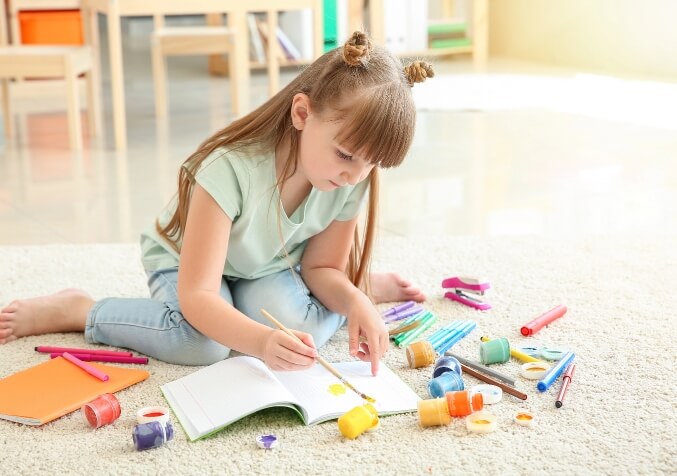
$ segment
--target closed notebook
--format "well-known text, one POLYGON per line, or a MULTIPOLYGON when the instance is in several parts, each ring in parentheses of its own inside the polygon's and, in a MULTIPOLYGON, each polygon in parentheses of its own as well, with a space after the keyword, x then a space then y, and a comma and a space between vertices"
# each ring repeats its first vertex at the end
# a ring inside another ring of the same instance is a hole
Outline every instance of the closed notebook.
POLYGON ((104 393, 113 393, 146 379, 150 375, 145 370, 125 368, 90 362, 88 363, 109 375, 109 381, 102 381, 61 357, 57 357, 11 375, 0 380, 0 418, 29 425, 39 425, 49 422, 78 409, 84 404, 104 393))

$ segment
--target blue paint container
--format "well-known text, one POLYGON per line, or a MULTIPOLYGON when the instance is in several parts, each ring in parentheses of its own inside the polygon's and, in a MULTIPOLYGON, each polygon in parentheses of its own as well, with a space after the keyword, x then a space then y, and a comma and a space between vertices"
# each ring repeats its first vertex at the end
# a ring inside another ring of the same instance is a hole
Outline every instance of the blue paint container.
POLYGON ((151 421, 146 423, 137 424, 133 430, 132 435, 135 448, 140 451, 161 446, 172 439, 174 435, 173 426, 169 423, 163 424, 157 421, 151 421))
POLYGON ((464 390, 464 383, 462 377, 457 373, 452 371, 448 371, 428 381, 428 393, 434 398, 444 397, 447 392, 459 391, 464 390))
POLYGON ((456 358, 449 356, 442 356, 437 359, 433 372, 433 378, 437 377, 443 374, 443 373, 451 371, 457 373, 460 377, 462 374, 462 368, 460 362, 456 358))

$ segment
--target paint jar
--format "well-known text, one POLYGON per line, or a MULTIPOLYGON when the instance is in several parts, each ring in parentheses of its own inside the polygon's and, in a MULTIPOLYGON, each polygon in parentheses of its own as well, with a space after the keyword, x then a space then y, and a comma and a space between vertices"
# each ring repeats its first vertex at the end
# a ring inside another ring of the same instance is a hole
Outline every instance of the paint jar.
POLYGON ((442 374, 446 372, 451 371, 457 373, 460 377, 462 374, 462 367, 459 361, 455 357, 447 356, 442 356, 435 361, 435 366, 433 372, 433 378, 437 377, 442 374))
POLYGON ((480 345, 480 359, 483 364, 504 363, 510 360, 510 348, 508 338, 498 338, 483 342, 480 345))
POLYGON ((406 350, 406 355, 410 368, 418 368, 427 366, 431 364, 435 361, 435 352, 430 341, 424 340, 415 342, 409 345, 406 350))
POLYGON ((495 431, 497 428, 497 419, 494 415, 484 411, 483 411, 472 414, 466 417, 466 426, 468 431, 475 433, 489 433, 495 431))
POLYGON ((172 439, 174 435, 173 427, 171 423, 167 423, 164 425, 157 421, 150 421, 150 422, 138 424, 134 427, 132 434, 133 442, 136 449, 140 451, 161 446, 172 439))
POLYGON ((436 398, 444 397, 447 392, 464 390, 464 382, 460 375, 452 371, 448 371, 430 380, 428 384, 428 391, 431 397, 436 398))
POLYGON ((361 406, 355 407, 343 415, 338 420, 338 426, 339 430, 343 436, 350 439, 354 439, 366 431, 376 428, 379 423, 378 415, 376 410, 372 404, 366 404, 361 406))
POLYGON ((483 395, 480 393, 472 393, 466 390, 460 391, 449 392, 445 394, 448 411, 451 416, 466 416, 483 408, 483 395))
POLYGON ((84 418, 91 427, 95 429, 113 422, 121 415, 121 408, 118 399, 112 393, 107 393, 99 396, 93 400, 85 404, 81 407, 81 411, 84 418))
POLYGON ((164 425, 169 422, 169 410, 164 407, 155 406, 157 407, 146 407, 141 409, 137 411, 137 423, 146 423, 152 421, 157 421, 164 425))
POLYGON ((419 422, 422 427, 448 425, 451 421, 451 416, 449 415, 447 403, 445 398, 436 398, 432 399, 420 400, 417 405, 418 410, 419 422))

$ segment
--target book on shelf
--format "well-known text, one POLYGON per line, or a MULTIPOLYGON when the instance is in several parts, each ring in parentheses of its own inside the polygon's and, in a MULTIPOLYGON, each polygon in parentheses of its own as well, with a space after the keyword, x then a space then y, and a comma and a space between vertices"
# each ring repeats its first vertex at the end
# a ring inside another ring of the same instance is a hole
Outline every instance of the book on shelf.
MULTIPOLYGON (((302 371, 284 372, 272 371, 259 359, 248 356, 238 356, 221 361, 161 386, 163 394, 191 441, 199 439, 217 432, 247 416, 267 408, 289 408, 296 412, 306 426, 336 419, 353 408, 365 403, 357 394, 346 388, 344 393, 334 391, 336 383, 341 385, 337 378, 319 364, 302 371)), ((415 412, 420 398, 382 362, 377 376, 371 376, 370 363, 357 361, 332 364, 349 382, 362 392, 376 400, 374 405, 380 415, 415 412)))
POLYGON ((247 13, 247 20, 249 33, 250 55, 250 60, 261 63, 265 63, 266 59, 262 40, 258 29, 256 17, 254 13, 247 13))

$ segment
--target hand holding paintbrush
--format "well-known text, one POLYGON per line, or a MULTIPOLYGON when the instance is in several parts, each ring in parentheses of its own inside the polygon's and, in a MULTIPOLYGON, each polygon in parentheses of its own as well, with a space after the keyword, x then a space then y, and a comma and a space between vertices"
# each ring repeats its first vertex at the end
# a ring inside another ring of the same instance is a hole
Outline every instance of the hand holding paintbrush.
MULTIPOLYGON (((320 356, 318 354, 315 359, 327 370, 338 379, 347 387, 356 393, 365 400, 373 403, 375 400, 358 390, 351 384, 328 362, 320 356)), ((298 337, 264 309, 260 309, 261 313, 266 317, 281 330, 290 336, 300 341, 298 337)))

